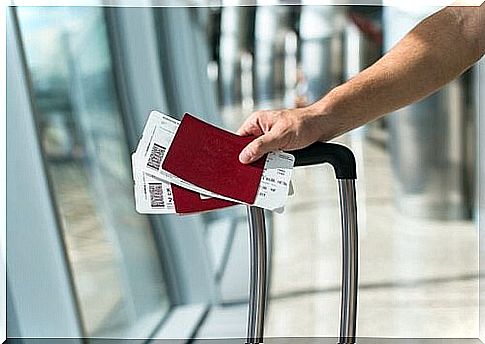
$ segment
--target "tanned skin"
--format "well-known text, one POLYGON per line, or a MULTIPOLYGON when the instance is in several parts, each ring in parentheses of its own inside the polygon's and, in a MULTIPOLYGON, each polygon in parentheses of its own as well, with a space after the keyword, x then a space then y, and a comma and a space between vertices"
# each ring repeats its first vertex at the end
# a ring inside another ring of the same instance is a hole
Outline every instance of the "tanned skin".
POLYGON ((253 135, 258 136, 241 153, 239 158, 242 163, 252 163, 268 152, 276 150, 293 150, 303 148, 317 141, 327 141, 397 109, 420 100, 436 91, 459 76, 482 57, 485 52, 485 3, 480 1, 473 6, 449 6, 422 21, 377 62, 350 80, 332 90, 320 100, 305 108, 257 111, 253 113, 238 130, 239 135, 253 135))

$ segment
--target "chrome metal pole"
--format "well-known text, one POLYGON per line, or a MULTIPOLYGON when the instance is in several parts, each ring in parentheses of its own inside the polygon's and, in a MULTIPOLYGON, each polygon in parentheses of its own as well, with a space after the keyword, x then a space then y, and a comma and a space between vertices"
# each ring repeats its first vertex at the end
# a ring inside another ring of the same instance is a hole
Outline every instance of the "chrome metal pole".
POLYGON ((254 344, 263 343, 264 329, 264 319, 266 303, 267 271, 267 256, 266 233, 264 210, 257 207, 248 206, 247 209, 249 221, 249 238, 250 260, 249 297, 248 319, 247 338, 246 344, 254 344))
POLYGON ((339 189, 340 206, 342 229, 342 284, 339 344, 351 344, 355 343, 357 315, 358 277, 358 243, 357 220, 357 208, 356 201, 355 180, 351 179, 338 179, 339 189))

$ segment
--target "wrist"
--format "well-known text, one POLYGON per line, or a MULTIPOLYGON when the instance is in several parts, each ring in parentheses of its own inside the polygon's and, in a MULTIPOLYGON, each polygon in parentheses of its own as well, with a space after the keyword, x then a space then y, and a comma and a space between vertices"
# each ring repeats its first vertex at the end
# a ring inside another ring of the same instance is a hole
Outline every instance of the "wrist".
POLYGON ((342 124, 340 119, 341 117, 337 110, 337 103, 338 95, 337 97, 338 89, 333 89, 321 99, 307 107, 306 112, 313 129, 315 132, 314 137, 317 137, 317 141, 327 141, 339 136, 342 132, 342 128, 339 128, 339 123, 342 124))

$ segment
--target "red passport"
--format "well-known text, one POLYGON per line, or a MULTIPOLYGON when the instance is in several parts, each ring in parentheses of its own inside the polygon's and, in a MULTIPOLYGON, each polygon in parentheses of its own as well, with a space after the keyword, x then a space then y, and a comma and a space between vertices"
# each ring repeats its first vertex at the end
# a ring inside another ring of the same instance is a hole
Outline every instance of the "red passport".
POLYGON ((254 203, 262 176, 266 155, 254 163, 246 165, 239 162, 239 155, 242 150, 255 137, 243 137, 216 127, 186 113, 183 118, 176 133, 162 165, 163 169, 195 185, 218 194, 250 204, 254 203))
POLYGON ((213 198, 202 199, 198 193, 191 191, 176 185, 172 183, 172 192, 174 200, 175 209, 177 213, 182 214, 196 213, 211 210, 223 208, 231 206, 238 204, 236 203, 225 200, 213 198))

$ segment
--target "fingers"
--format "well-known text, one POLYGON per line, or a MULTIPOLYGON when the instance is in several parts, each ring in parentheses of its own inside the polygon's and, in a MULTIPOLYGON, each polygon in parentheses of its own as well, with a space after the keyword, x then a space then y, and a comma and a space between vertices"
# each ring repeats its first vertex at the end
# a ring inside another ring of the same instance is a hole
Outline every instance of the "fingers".
POLYGON ((264 133, 263 132, 260 127, 256 124, 250 123, 244 123, 237 131, 236 133, 241 136, 250 136, 248 135, 260 136, 264 133))
POLYGON ((236 133, 241 136, 250 136, 248 135, 260 136, 264 134, 264 132, 259 123, 261 118, 264 114, 262 112, 258 111, 259 112, 253 112, 251 116, 250 115, 237 131, 236 133))
POLYGON ((251 163, 261 158, 265 154, 272 151, 279 149, 279 139, 270 132, 257 138, 247 145, 241 152, 239 156, 240 163, 247 164, 251 163))

